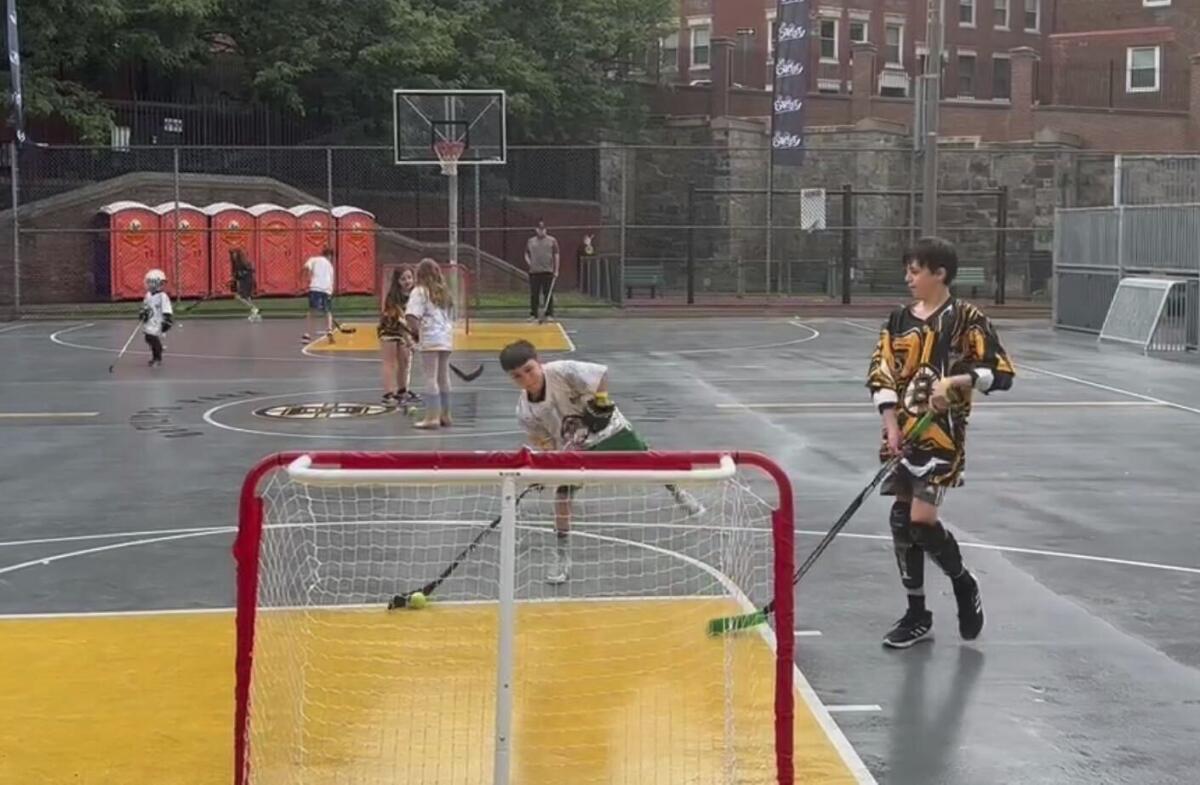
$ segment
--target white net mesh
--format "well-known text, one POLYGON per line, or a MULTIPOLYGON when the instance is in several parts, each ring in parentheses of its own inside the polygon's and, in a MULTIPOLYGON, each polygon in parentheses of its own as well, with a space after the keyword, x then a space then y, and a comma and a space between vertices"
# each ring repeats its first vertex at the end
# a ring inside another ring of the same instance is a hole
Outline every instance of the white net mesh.
MULTIPOLYGON (((704 630, 709 619, 762 605, 771 598, 773 486, 753 487, 740 478, 686 487, 705 510, 700 514, 660 483, 590 484, 576 490, 570 506, 571 533, 565 542, 555 533, 555 489, 532 489, 520 499, 517 515, 512 783, 743 783, 774 782, 774 654, 767 635, 752 632, 710 639, 704 630), (571 562, 566 583, 545 582, 566 554, 571 562)), ((493 528, 435 592, 424 610, 384 610, 389 598, 430 582, 501 514, 501 484, 309 486, 276 472, 263 486, 264 513, 249 727, 250 783, 491 783, 494 753, 500 532, 493 528)))

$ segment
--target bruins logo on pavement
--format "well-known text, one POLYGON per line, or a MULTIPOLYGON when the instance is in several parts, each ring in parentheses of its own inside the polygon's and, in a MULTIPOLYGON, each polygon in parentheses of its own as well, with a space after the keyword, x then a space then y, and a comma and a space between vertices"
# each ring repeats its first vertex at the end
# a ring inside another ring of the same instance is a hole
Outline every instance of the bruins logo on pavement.
POLYGON ((321 402, 319 403, 287 404, 277 405, 256 410, 255 415, 268 418, 305 420, 362 418, 380 416, 394 412, 395 408, 379 404, 348 402, 321 402))

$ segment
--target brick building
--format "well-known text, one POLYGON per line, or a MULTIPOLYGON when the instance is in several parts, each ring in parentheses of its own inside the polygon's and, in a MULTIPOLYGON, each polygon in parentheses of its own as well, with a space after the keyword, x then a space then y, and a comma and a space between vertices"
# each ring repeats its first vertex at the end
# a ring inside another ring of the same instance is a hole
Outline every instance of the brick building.
MULTIPOLYGON (((852 56, 855 43, 871 43, 876 45, 876 86, 881 96, 911 97, 915 78, 925 68, 926 46, 925 0, 815 0, 811 69, 815 76, 814 91, 829 94, 852 92, 852 56)), ((947 0, 945 97, 969 100, 1008 100, 1011 90, 1010 50, 1028 46, 1042 53, 1046 36, 1042 6, 1054 0, 947 0)), ((711 39, 726 38, 734 41, 731 76, 734 85, 762 89, 771 85, 773 23, 776 12, 776 0, 681 0, 679 30, 661 41, 658 75, 666 81, 693 84, 711 81, 711 39)))
MULTIPOLYGON (((992 141, 1022 141, 1047 133, 1071 136, 1079 146, 1134 150, 1179 150, 1200 148, 1200 77, 1200 12, 1200 0, 946 0, 943 134, 992 141), (1147 119, 1154 121, 1155 134, 1145 134, 1147 119)), ((868 116, 903 124, 911 123, 915 77, 923 71, 926 57, 926 0, 812 0, 810 125, 852 124, 868 116)), ((657 63, 650 63, 658 87, 651 104, 662 114, 726 114, 744 117, 768 116, 775 0, 680 0, 678 30, 660 42, 657 63), (710 88, 719 69, 727 91, 710 88), (719 112, 711 112, 713 100, 721 104, 719 112)))

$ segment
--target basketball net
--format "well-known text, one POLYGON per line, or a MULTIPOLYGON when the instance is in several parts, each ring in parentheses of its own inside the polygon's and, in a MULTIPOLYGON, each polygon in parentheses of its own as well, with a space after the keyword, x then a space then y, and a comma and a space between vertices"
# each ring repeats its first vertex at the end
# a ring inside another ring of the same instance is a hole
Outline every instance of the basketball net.
POLYGON ((443 140, 434 141, 433 147, 441 166, 442 175, 455 175, 457 171, 457 164, 465 149, 465 143, 461 141, 443 140))

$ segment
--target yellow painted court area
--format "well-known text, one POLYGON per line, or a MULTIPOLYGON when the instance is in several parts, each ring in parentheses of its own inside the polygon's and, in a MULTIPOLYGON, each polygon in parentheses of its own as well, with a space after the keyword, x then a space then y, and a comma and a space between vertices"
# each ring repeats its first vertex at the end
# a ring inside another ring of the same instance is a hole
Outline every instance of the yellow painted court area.
MULTIPOLYGON (((773 782, 773 654, 756 631, 715 639, 704 635, 704 621, 736 609, 723 599, 556 602, 520 603, 517 618, 512 781, 521 785, 680 783, 716 783, 733 767, 739 783, 773 782), (734 740, 732 757, 723 749, 726 736, 734 740)), ((275 611, 260 616, 252 737, 254 783, 286 781, 482 785, 492 780, 496 605, 434 604, 424 610, 387 613, 383 609, 275 611)), ((231 783, 234 625, 231 612, 0 620, 0 716, 7 718, 0 740, 0 783, 88 783, 223 784, 231 783)), ((822 728, 798 696, 795 726, 797 782, 824 785, 856 782, 822 728)))
MULTIPOLYGON (((532 342, 540 351, 553 352, 571 351, 574 347, 562 326, 553 322, 542 324, 533 323, 472 320, 469 335, 461 325, 455 327, 454 350, 461 352, 497 352, 511 342, 523 339, 532 342)), ((344 323, 343 327, 357 329, 352 333, 336 332, 333 344, 323 337, 308 344, 309 352, 376 352, 380 348, 374 323, 344 323)))

